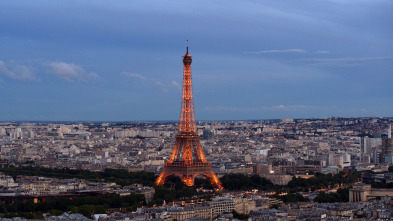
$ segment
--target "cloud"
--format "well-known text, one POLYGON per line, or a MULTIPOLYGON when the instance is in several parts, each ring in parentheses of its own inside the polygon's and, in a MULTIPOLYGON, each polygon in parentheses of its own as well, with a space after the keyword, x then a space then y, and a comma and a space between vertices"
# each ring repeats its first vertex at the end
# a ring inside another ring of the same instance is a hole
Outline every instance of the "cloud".
POLYGON ((100 76, 97 74, 93 72, 91 72, 85 76, 89 79, 97 80, 100 79, 100 76))
POLYGON ((75 79, 84 81, 85 80, 98 79, 99 77, 100 76, 95 73, 91 72, 92 73, 87 73, 84 69, 79 66, 72 63, 58 62, 50 62, 46 64, 50 67, 49 73, 50 73, 66 80, 71 81, 75 79))
POLYGON ((122 75, 130 78, 133 78, 141 80, 147 80, 147 77, 144 76, 139 74, 133 73, 123 72, 122 75))
POLYGON ((250 108, 226 106, 205 107, 203 109, 207 111, 211 111, 236 112, 256 112, 277 111, 296 111, 315 110, 319 108, 314 106, 300 105, 279 105, 275 106, 269 106, 250 108))
POLYGON ((151 79, 152 82, 160 88, 163 92, 167 93, 168 91, 168 85, 164 84, 161 80, 155 79, 151 79))
POLYGON ((314 106, 300 105, 277 105, 279 106, 264 107, 264 109, 274 111, 295 111, 310 110, 314 110, 318 108, 314 106))
POLYGON ((220 111, 237 112, 251 112, 257 110, 254 108, 242 108, 229 106, 215 106, 213 107, 204 107, 203 110, 210 111, 220 111))
POLYGON ((329 65, 346 66, 350 66, 362 64, 368 62, 378 61, 389 60, 393 60, 393 56, 388 56, 384 57, 373 57, 353 58, 350 57, 346 58, 319 58, 301 59, 312 64, 317 65, 329 65))
POLYGON ((266 50, 251 52, 245 52, 248 54, 261 54, 278 53, 305 53, 305 50, 299 49, 286 49, 282 50, 275 49, 271 50, 266 50))
POLYGON ((330 52, 326 50, 319 50, 314 53, 316 54, 329 54, 330 52))
POLYGON ((178 89, 181 89, 181 85, 177 82, 176 81, 172 81, 171 84, 172 86, 178 89))
POLYGON ((158 86, 164 93, 168 92, 169 88, 173 87, 179 89, 181 89, 181 85, 177 82, 176 81, 172 81, 169 83, 165 83, 162 81, 158 79, 153 78, 149 78, 143 75, 135 73, 124 72, 120 74, 122 75, 132 79, 136 79, 141 81, 145 81, 150 84, 158 86))
POLYGON ((9 69, 6 64, 2 61, 0 59, 0 74, 2 74, 14 80, 21 81, 36 81, 37 79, 34 75, 32 70, 30 67, 23 65, 15 65, 11 64, 11 68, 9 69))

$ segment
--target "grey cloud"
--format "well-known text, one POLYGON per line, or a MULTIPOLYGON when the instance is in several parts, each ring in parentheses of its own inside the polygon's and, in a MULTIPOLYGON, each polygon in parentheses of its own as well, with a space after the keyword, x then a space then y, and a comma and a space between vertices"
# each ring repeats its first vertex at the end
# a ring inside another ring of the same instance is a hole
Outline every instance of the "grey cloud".
POLYGON ((36 81, 37 79, 34 75, 30 67, 23 65, 11 65, 11 69, 8 68, 6 64, 2 61, 0 59, 0 74, 2 74, 14 80, 21 81, 36 81))
POLYGON ((172 81, 171 84, 173 86, 179 89, 181 89, 181 85, 177 82, 176 81, 172 81))
POLYGON ((160 88, 163 92, 167 93, 168 91, 168 85, 166 85, 160 80, 156 79, 152 79, 152 82, 160 88))
POLYGON ((203 109, 206 111, 218 111, 237 112, 253 112, 274 111, 298 111, 311 110, 315 110, 319 108, 314 106, 300 105, 278 105, 276 106, 269 106, 250 108, 226 106, 205 107, 203 109))
POLYGON ((248 54, 260 54, 277 53, 305 53, 305 51, 301 49, 287 49, 281 50, 277 49, 273 49, 271 50, 266 50, 251 52, 245 52, 248 54))
POLYGON ((50 67, 49 73, 50 73, 66 80, 71 81, 75 79, 81 80, 98 79, 99 77, 96 73, 90 72, 92 73, 87 73, 84 69, 79 66, 72 63, 58 62, 50 62, 46 65, 50 67))
POLYGON ((122 75, 130 78, 133 78, 141 80, 147 80, 147 77, 144 76, 139 74, 133 73, 123 72, 122 75))
POLYGON ((228 106, 215 106, 213 107, 204 107, 203 110, 210 111, 220 111, 237 112, 249 112, 257 110, 254 108, 243 108, 228 106))
POLYGON ((329 54, 330 52, 326 50, 319 50, 314 53, 316 54, 329 54))
POLYGON ((314 110, 318 108, 314 106, 300 105, 277 105, 279 106, 265 107, 263 108, 267 110, 278 111, 292 111, 309 110, 314 110))
POLYGON ((393 56, 387 56, 385 57, 365 57, 357 58, 353 57, 343 58, 325 58, 327 59, 317 58, 303 59, 303 60, 312 64, 319 65, 334 65, 341 66, 356 65, 361 64, 367 62, 377 61, 386 60, 393 60, 393 56))
POLYGON ((168 89, 172 87, 180 89, 181 87, 179 83, 175 81, 171 81, 170 83, 165 83, 162 81, 158 79, 153 78, 149 78, 143 75, 135 73, 124 72, 120 74, 122 75, 132 79, 137 79, 143 81, 145 81, 157 86, 164 92, 168 92, 168 89))

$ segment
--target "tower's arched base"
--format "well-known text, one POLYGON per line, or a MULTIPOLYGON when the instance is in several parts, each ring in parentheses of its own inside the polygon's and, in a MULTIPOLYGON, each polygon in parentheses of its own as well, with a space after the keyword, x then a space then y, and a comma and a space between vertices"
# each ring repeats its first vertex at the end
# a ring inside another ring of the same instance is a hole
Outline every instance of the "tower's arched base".
POLYGON ((194 163, 190 165, 186 165, 182 162, 176 163, 172 163, 166 162, 163 170, 160 175, 157 179, 155 183, 157 185, 163 185, 169 177, 174 175, 179 176, 184 183, 188 186, 194 186, 194 180, 197 175, 201 175, 205 176, 216 189, 224 189, 220 181, 214 173, 211 168, 210 163, 194 163))

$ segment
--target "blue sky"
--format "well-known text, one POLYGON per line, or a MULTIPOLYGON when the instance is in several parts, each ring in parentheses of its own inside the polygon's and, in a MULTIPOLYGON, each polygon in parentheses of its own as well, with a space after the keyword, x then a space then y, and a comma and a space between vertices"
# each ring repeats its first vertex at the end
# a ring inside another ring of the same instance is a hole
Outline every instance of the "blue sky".
POLYGON ((1 0, 0 8, 0 121, 15 120, 52 120, 123 121, 154 120, 178 120, 180 112, 182 69, 182 58, 188 38, 193 62, 192 67, 196 120, 237 120, 258 119, 379 116, 393 117, 393 0, 341 0, 219 1, 123 1, 43 0, 27 1, 1 0))

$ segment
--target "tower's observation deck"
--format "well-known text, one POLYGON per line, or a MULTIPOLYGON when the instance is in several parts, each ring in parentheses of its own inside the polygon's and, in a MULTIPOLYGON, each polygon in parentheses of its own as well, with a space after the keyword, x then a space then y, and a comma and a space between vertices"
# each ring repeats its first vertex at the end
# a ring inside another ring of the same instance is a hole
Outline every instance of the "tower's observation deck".
POLYGON ((183 82, 182 93, 181 110, 178 130, 178 134, 176 137, 176 142, 169 160, 164 165, 164 169, 156 181, 156 185, 162 185, 171 176, 179 176, 186 185, 190 186, 194 185, 194 180, 197 175, 201 175, 207 177, 214 187, 219 189, 223 188, 219 180, 212 170, 210 162, 207 162, 205 155, 200 144, 199 136, 197 134, 197 130, 195 118, 192 85, 191 66, 192 60, 191 56, 188 52, 188 44, 187 46, 187 51, 183 58, 184 71, 183 72, 183 82))

